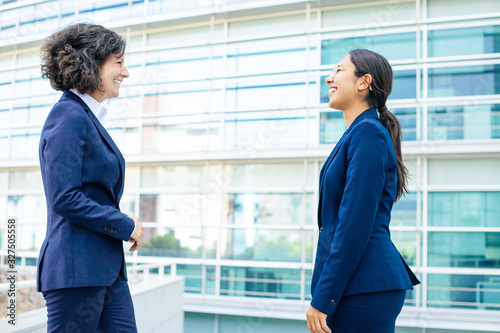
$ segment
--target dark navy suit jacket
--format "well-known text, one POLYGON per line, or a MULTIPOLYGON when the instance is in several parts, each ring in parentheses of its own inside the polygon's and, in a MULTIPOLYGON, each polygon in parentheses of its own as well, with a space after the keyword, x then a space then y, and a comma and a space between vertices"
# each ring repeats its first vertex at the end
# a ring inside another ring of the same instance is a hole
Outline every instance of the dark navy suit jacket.
POLYGON ((122 267, 126 278, 125 265, 122 241, 127 241, 134 229, 134 221, 120 211, 119 202, 123 192, 124 180, 125 162, 121 153, 107 132, 87 106, 80 98, 71 92, 65 92, 49 113, 41 134, 39 149, 39 159, 47 206, 47 233, 41 248, 38 263, 37 290, 44 291, 65 288, 112 285, 117 278, 122 267))
POLYGON ((311 305, 316 309, 329 315, 333 314, 342 296, 373 292, 410 289, 419 282, 403 260, 391 241, 389 229, 390 215, 397 191, 397 169, 394 149, 389 133, 379 121, 376 109, 368 109, 356 118, 337 144, 321 170, 320 177, 318 219, 320 232, 311 287, 312 295, 311 305))

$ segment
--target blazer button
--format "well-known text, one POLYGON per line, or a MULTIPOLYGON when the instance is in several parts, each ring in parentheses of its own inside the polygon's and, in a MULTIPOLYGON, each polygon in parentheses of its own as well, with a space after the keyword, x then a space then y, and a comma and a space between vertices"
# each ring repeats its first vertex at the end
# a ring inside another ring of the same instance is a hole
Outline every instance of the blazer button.
POLYGON ((335 300, 332 299, 330 302, 333 307, 335 304, 335 300))
POLYGON ((323 227, 321 227, 320 226, 319 233, 322 233, 323 231, 323 227))
POLYGON ((103 227, 103 231, 107 231, 107 227, 103 227))

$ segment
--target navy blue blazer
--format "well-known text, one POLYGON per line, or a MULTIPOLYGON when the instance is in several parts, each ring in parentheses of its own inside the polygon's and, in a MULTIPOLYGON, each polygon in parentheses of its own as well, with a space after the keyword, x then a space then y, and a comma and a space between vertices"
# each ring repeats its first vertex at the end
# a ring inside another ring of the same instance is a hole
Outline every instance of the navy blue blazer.
POLYGON ((395 155, 390 134, 379 121, 376 109, 368 109, 356 118, 336 145, 320 172, 318 222, 320 231, 311 286, 312 297, 311 306, 327 315, 332 315, 342 296, 373 292, 410 289, 419 282, 404 261, 392 243, 390 237, 389 226, 391 211, 397 192, 397 168, 395 155))
POLYGON ((54 105, 47 118, 41 133, 39 149, 39 159, 47 206, 47 228, 46 237, 41 248, 38 263, 37 286, 38 291, 91 286, 107 286, 114 283, 122 267, 126 278, 125 265, 122 241, 127 241, 136 226, 133 220, 119 210, 119 202, 123 192, 125 164, 124 158, 107 132, 87 106, 80 98, 71 92, 64 92, 59 101, 54 105))

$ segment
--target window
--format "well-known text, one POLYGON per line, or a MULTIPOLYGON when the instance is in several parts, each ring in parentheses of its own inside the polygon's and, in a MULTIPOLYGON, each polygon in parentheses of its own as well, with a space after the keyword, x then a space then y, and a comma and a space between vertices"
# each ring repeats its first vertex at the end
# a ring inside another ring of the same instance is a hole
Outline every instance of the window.
POLYGON ((352 49, 367 49, 379 53, 389 60, 412 59, 416 58, 416 32, 407 32, 409 33, 390 34, 367 36, 323 40, 321 46, 321 65, 339 63, 352 49))
POLYGON ((428 50, 430 57, 439 57, 452 56, 496 53, 500 53, 500 26, 491 26, 473 27, 452 29, 436 30, 430 30, 428 33, 428 50))
POLYGON ((445 106, 429 107, 428 112, 429 116, 428 121, 428 138, 431 140, 464 140, 487 139, 496 139, 500 138, 500 104, 490 104, 484 105, 470 104, 472 105, 452 106, 445 106))
POLYGON ((496 268, 500 268, 500 233, 490 232, 430 232, 428 237, 429 241, 428 248, 428 258, 429 266, 448 267, 496 268))
POLYGON ((482 66, 448 67, 442 68, 430 68, 428 81, 429 83, 429 97, 475 96, 476 95, 487 95, 500 94, 500 85, 496 84, 500 79, 500 65, 484 65, 482 66))
MULTIPOLYGON (((429 193, 429 226, 470 227, 500 227, 500 192, 495 192, 433 192, 429 193)), ((450 239, 453 237, 462 237, 460 236, 445 236, 450 239)), ((457 162, 453 163, 449 165, 457 165, 457 162)), ((481 172, 479 169, 473 172, 481 172)), ((484 238, 483 236, 477 236, 484 238)))

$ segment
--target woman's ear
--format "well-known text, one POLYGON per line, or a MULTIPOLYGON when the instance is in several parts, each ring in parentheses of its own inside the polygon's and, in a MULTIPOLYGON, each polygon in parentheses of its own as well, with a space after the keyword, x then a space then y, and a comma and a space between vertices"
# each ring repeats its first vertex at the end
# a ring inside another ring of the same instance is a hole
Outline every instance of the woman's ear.
POLYGON ((361 79, 359 84, 358 89, 360 91, 371 88, 372 80, 372 76, 369 74, 365 74, 364 76, 359 79, 361 79))

